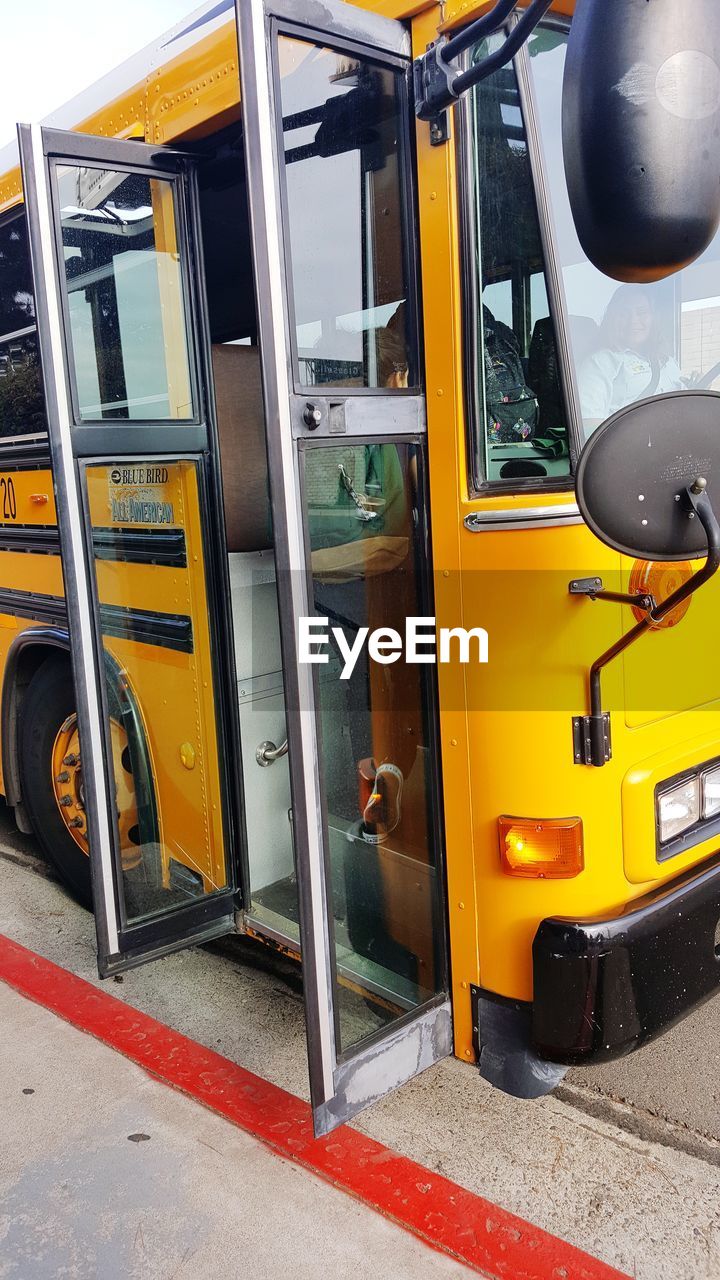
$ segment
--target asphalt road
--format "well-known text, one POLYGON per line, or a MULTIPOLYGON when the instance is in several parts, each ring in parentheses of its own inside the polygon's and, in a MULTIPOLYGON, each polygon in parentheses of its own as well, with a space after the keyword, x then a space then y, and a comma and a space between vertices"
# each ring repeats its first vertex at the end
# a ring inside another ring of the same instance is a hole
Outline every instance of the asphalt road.
POLYGON ((683 1131, 672 1138, 673 1143, 693 1150, 693 1135, 702 1135, 720 1141, 720 996, 707 1003, 659 1039, 626 1058, 606 1065, 570 1073, 559 1094, 596 1114, 611 1115, 632 1131, 641 1132, 661 1140, 659 1127, 652 1122, 654 1118, 669 1121, 683 1131), (620 1118, 617 1109, 607 1107, 614 1101, 629 1103, 634 1114, 620 1118))

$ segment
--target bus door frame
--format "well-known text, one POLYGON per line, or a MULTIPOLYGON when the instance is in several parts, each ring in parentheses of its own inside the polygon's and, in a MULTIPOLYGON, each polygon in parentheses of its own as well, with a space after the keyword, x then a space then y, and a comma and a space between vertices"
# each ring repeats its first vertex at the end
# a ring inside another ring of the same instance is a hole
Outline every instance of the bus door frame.
MULTIPOLYGON (((342 1054, 336 1036, 335 972, 328 877, 329 855, 323 789, 315 667, 298 662, 298 621, 314 612, 308 581, 305 521, 302 502, 302 403, 309 398, 294 392, 290 374, 293 348, 289 291, 288 231, 281 182, 281 116, 275 90, 275 44, 282 30, 322 47, 360 46, 369 57, 407 60, 410 71, 408 31, 399 23, 367 12, 339 0, 236 0, 244 136, 266 421, 288 725, 289 755, 311 1101, 316 1135, 325 1134, 452 1052, 452 1019, 446 972, 438 996, 342 1054)), ((425 432, 425 402, 423 394, 394 400, 386 417, 408 435, 425 432)), ((375 392, 354 398, 366 425, 347 433, 356 436, 389 430, 382 422, 391 397, 375 392)), ((352 391, 333 386, 334 398, 352 402, 352 391)), ((408 110, 407 141, 414 122, 408 110)))
POLYGON ((234 698, 229 590, 217 462, 218 452, 195 160, 181 150, 30 125, 18 125, 18 133, 48 425, 83 764, 83 774, 100 976, 106 977, 163 955, 236 931, 239 885, 247 859, 241 798, 230 780, 241 773, 235 762, 240 752, 238 716, 234 698), (93 565, 92 533, 83 493, 84 469, 89 462, 112 462, 125 456, 135 461, 193 460, 198 469, 198 485, 207 513, 203 552, 211 619, 216 718, 227 885, 212 894, 133 924, 125 915, 103 646, 93 565), (192 421, 177 425, 170 419, 122 425, 116 420, 77 427, 70 342, 63 299, 64 281, 53 170, 63 163, 136 173, 172 182, 183 269, 182 304, 186 319, 188 369, 195 410, 192 421))

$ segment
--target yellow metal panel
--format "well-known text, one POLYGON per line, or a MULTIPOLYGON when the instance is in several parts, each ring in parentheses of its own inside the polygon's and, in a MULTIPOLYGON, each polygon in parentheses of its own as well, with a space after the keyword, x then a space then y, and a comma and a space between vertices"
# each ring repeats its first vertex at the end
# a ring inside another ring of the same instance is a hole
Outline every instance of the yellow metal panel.
POLYGON ((233 20, 196 43, 187 51, 157 70, 147 84, 147 141, 160 143, 182 136, 214 131, 240 117, 240 93, 236 28, 233 20))
MULTIPOLYGON (((455 146, 430 147, 428 125, 417 125, 419 199, 429 443, 430 486, 435 574, 435 606, 439 625, 454 625, 462 615, 459 537, 460 476, 464 456, 462 422, 462 371, 459 358, 460 325, 455 146)), ((475 869, 472 854, 473 831, 470 780, 469 724, 464 711, 464 679, 458 663, 438 667, 447 864, 447 887, 455 1019, 455 1045, 458 1056, 473 1057, 469 985, 479 980, 475 869)), ((418 55, 435 35, 437 10, 426 12, 413 24, 414 51, 418 55)))
POLYGON ((10 525, 55 526, 56 516, 52 472, 48 470, 24 470, 0 471, 0 529, 4 523, 10 525))
POLYGON ((130 609, 186 616, 192 620, 192 653, 128 639, 108 638, 104 643, 119 661, 135 693, 143 718, 155 776, 163 855, 168 866, 170 856, 202 874, 206 891, 226 885, 226 872, 209 619, 203 552, 203 537, 196 464, 182 461, 150 466, 154 474, 150 487, 133 473, 147 471, 149 466, 111 465, 94 465, 88 469, 88 502, 93 527, 182 528, 185 533, 188 563, 185 567, 153 566, 106 559, 95 562, 100 604, 118 604, 130 609), (168 519, 127 520, 135 512, 123 504, 134 494, 139 502, 149 498, 163 509, 168 519))
MULTIPOLYGON (((442 7, 442 16, 441 29, 445 30, 455 26, 464 25, 487 12, 493 7, 495 0, 447 0, 442 7)), ((551 12, 569 16, 574 13, 575 5, 575 0, 553 0, 551 7, 551 12)), ((524 3, 520 8, 527 7, 524 3)))
POLYGON ((30 592, 62 598, 64 594, 61 560, 59 554, 38 554, 19 551, 0 552, 0 582, 3 589, 25 592, 30 592))
MULTIPOLYGON (((379 14, 385 17, 402 20, 414 17, 429 9, 435 9, 439 28, 443 29, 457 25, 464 25, 485 13, 493 6, 496 0, 446 0, 442 7, 434 4, 432 0, 353 0, 362 8, 379 14)), ((575 0, 553 0, 552 11, 567 15, 574 13, 575 0)), ((416 50, 416 56, 425 50, 416 50)), ((434 38, 431 34, 428 40, 434 38)))
MULTIPOLYGON (((717 636, 720 626, 720 580, 715 578, 692 597, 687 613, 677 625, 667 629, 651 631, 625 654, 625 715, 628 726, 639 727, 712 702, 720 697, 720 670, 716 662, 709 660, 709 637, 717 636)), ((629 609, 625 611, 625 624, 628 630, 635 620, 629 609)))
MULTIPOLYGON (((615 732, 613 760, 600 771, 573 763, 571 719, 587 710, 587 669, 595 657, 617 638, 621 624, 621 608, 569 597, 567 582, 582 571, 604 574, 616 569, 618 557, 598 545, 583 526, 462 534, 463 627, 485 626, 490 636, 489 666, 469 665, 466 674, 473 808, 473 852, 478 890, 477 922, 482 986, 525 1001, 532 997, 532 941, 540 920, 549 915, 584 915, 611 912, 627 900, 628 888, 623 869, 620 782, 624 771, 622 743, 615 732), (497 823, 501 814, 542 818, 581 816, 585 829, 585 871, 568 881, 519 880, 501 870, 497 823)), ((617 663, 606 675, 604 690, 608 706, 622 707, 622 667, 617 663)), ((463 510, 479 510, 482 502, 463 503, 463 510)), ((622 718, 615 715, 612 729, 622 732, 622 718)))
MULTIPOLYGON (((211 132, 239 118, 240 89, 235 24, 231 20, 152 72, 146 79, 72 127, 77 131, 109 137, 139 137, 155 144, 211 132)), ((468 22, 488 9, 491 4, 470 0, 448 0, 443 7, 428 5, 426 0, 361 0, 362 7, 392 18, 406 18, 422 13, 423 33, 427 43, 436 38, 437 30, 468 22), (432 23, 425 22, 428 12, 437 16, 432 23)), ((19 168, 0 177, 0 214, 16 204, 22 199, 19 168)), ((573 13, 574 0, 554 0, 553 11, 566 14, 573 13)), ((416 41, 415 54, 425 51, 416 41)))
POLYGON ((407 19, 419 14, 424 10, 435 7, 435 0, 354 0, 358 7, 378 14, 383 17, 399 20, 407 19))

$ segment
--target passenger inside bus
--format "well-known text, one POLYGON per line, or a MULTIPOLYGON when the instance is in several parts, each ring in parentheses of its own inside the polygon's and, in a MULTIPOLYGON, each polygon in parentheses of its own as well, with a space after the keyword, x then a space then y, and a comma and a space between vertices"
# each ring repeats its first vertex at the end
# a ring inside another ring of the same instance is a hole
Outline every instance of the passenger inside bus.
POLYGON ((588 431, 625 406, 647 397, 684 388, 687 384, 674 357, 652 294, 641 286, 621 285, 613 295, 607 307, 598 335, 598 349, 584 360, 578 371, 582 413, 588 431))

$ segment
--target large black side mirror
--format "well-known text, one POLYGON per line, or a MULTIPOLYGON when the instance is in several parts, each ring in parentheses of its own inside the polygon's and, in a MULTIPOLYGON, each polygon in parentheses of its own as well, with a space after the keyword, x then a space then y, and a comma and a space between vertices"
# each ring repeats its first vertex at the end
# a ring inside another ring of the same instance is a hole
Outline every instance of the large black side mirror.
POLYGON ((708 493, 720 499, 720 394, 710 391, 680 391, 650 398, 621 409, 592 434, 581 455, 576 478, 577 501, 586 523, 603 542, 626 555, 653 561, 686 561, 708 555, 707 531, 686 494, 701 478, 708 493))
POLYGON ((577 0, 568 45, 563 96, 563 145, 570 202, 579 239, 588 258, 605 274, 622 281, 647 282, 661 279, 696 259, 713 239, 720 222, 720 2, 708 0, 577 0))
POLYGON ((601 578, 576 579, 569 584, 570 595, 626 603, 644 612, 641 619, 595 661, 589 671, 589 714, 573 717, 573 744, 575 763, 602 766, 611 758, 610 715, 602 709, 601 676, 603 668, 708 581, 720 567, 720 526, 712 506, 712 496, 720 494, 720 393, 689 390, 650 398, 617 412, 590 439, 581 456, 576 481, 578 506, 587 524, 601 541, 623 554, 649 561, 680 561, 705 558, 705 563, 665 600, 604 590, 601 578))

